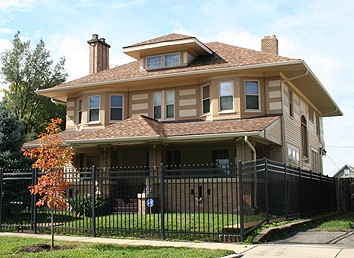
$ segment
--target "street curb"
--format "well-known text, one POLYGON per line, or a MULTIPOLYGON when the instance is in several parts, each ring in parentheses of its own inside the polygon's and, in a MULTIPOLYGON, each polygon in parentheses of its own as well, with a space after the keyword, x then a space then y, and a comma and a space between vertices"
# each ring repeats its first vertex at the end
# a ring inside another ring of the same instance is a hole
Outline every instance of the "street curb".
POLYGON ((290 231, 297 227, 308 223, 313 222, 327 218, 335 215, 339 215, 341 213, 336 213, 330 212, 332 213, 328 213, 311 218, 307 219, 304 219, 300 221, 293 222, 283 225, 265 229, 252 240, 253 245, 254 244, 260 244, 266 241, 264 240, 282 232, 290 231))

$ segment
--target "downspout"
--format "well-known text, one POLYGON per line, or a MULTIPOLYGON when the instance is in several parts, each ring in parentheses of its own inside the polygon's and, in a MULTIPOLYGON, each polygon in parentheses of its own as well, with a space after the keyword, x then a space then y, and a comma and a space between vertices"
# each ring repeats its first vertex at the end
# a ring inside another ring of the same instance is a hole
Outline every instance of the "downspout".
POLYGON ((248 136, 244 136, 244 140, 246 144, 250 149, 251 150, 254 163, 254 174, 253 172, 254 179, 254 183, 253 192, 254 190, 253 206, 254 210, 256 210, 258 209, 257 200, 257 180, 256 163, 256 151, 255 149, 249 141, 248 138, 248 136))

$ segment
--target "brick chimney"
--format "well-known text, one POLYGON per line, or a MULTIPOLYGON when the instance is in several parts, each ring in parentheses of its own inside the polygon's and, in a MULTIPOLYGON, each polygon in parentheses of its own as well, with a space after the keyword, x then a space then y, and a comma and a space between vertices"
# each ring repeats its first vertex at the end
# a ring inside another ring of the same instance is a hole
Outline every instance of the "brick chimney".
POLYGON ((278 55, 278 41, 275 35, 270 35, 272 36, 264 36, 264 37, 261 41, 261 50, 262 52, 274 55, 278 55))
POLYGON ((89 74, 96 73, 98 72, 109 68, 109 50, 110 46, 106 43, 104 38, 99 39, 97 34, 92 34, 92 39, 87 41, 89 45, 89 74))

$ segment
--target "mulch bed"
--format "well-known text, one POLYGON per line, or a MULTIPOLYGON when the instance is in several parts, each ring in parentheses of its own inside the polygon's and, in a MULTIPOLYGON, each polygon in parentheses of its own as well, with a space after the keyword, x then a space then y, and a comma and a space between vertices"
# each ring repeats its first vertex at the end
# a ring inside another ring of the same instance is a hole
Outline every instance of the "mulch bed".
MULTIPOLYGON (((17 252, 19 253, 26 252, 30 252, 34 253, 43 252, 51 251, 51 245, 47 244, 35 244, 33 245, 24 247, 17 252)), ((62 250, 75 248, 73 246, 57 245, 55 245, 54 248, 54 250, 62 250)))

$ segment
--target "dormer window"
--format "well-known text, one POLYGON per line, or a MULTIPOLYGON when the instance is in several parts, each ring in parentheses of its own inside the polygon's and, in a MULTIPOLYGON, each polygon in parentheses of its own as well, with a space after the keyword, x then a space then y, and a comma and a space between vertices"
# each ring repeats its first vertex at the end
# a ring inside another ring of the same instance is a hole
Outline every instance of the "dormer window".
POLYGON ((149 70, 164 68, 166 68, 180 66, 180 53, 170 53, 168 54, 152 56, 148 56, 146 59, 146 69, 149 70))

